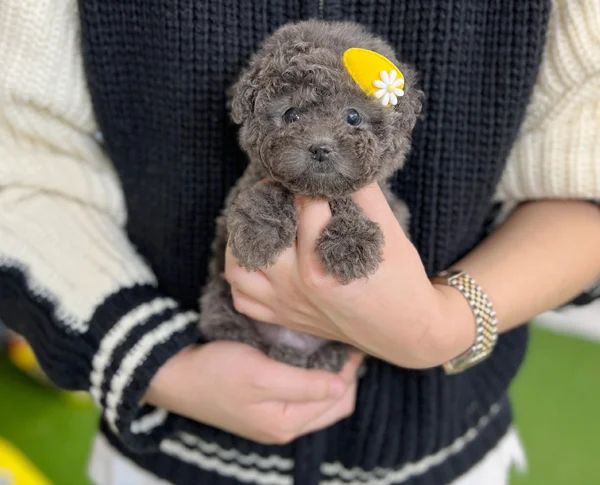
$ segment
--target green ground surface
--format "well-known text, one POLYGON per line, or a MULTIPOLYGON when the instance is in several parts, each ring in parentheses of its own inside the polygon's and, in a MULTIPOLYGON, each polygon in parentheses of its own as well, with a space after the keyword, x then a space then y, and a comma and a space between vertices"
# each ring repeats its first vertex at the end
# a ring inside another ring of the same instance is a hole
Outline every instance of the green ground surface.
POLYGON ((516 423, 525 444, 529 465, 529 473, 522 477, 515 477, 511 485, 600 485, 600 343, 562 336, 534 328, 530 350, 525 366, 513 385, 512 393, 516 423))
POLYGON ((22 451, 55 485, 80 485, 88 483, 85 473, 85 466, 90 447, 92 434, 97 422, 97 413, 91 402, 72 395, 44 387, 12 366, 4 355, 0 355, 0 435, 22 451))
MULTIPOLYGON (((514 477, 513 485, 584 485, 600 483, 600 417, 598 412, 600 400, 600 344, 557 335, 535 328, 532 333, 532 343, 527 362, 512 390, 517 424, 527 448, 529 471, 527 475, 514 477)), ((4 357, 0 356, 0 434, 26 453, 33 462, 57 485, 85 485, 85 464, 98 414, 89 403, 83 403, 58 392, 47 390, 13 368, 4 357)))

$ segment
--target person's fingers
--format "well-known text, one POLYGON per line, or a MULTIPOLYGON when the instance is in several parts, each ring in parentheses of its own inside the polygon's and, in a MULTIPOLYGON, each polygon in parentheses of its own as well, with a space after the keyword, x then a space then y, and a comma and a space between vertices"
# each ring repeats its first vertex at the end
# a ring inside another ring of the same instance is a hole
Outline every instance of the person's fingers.
POLYGON ((353 412, 356 398, 357 382, 355 381, 347 387, 346 391, 338 398, 323 401, 309 402, 290 402, 282 404, 281 413, 281 418, 285 423, 285 427, 291 430, 294 438, 310 432, 318 430, 327 427, 348 416, 353 412))
POLYGON ((352 193, 352 198, 356 204, 360 207, 368 219, 381 224, 397 223, 394 215, 378 183, 372 183, 352 193))
POLYGON ((226 272, 225 276, 231 287, 236 290, 238 294, 241 294, 266 306, 272 306, 276 300, 275 291, 272 284, 266 276, 261 272, 248 272, 242 268, 234 267, 235 262, 229 262, 230 267, 226 272))
POLYGON ((332 425, 345 418, 350 416, 354 411, 356 399, 357 383, 355 382, 349 386, 345 394, 326 409, 320 413, 316 413, 314 418, 308 421, 298 434, 301 435, 320 430, 332 425))
POLYGON ((264 275, 271 285, 277 286, 283 284, 289 284, 289 279, 297 269, 297 263, 296 246, 295 244, 290 247, 285 249, 276 259, 273 264, 262 269, 264 275))
POLYGON ((295 199, 295 203, 298 213, 298 243, 301 244, 305 241, 311 243, 318 239, 319 236, 331 217, 331 211, 328 200, 321 198, 314 198, 298 195, 295 199))
MULTIPOLYGON (((262 427, 268 436, 272 436, 275 443, 286 443, 292 441, 308 431, 305 429, 322 416, 329 413, 330 409, 337 406, 338 402, 341 398, 320 401, 300 402, 279 402, 263 403, 261 413, 263 415, 261 421, 266 421, 266 424, 262 427)), ((272 440, 267 436, 267 443, 272 440)), ((346 391, 342 396, 346 396, 346 391)))
POLYGON ((292 316, 289 320, 284 314, 277 313, 274 309, 275 319, 272 321, 268 320, 268 323, 272 323, 279 326, 284 327, 295 332, 313 336, 328 340, 350 343, 345 341, 344 337, 334 333, 329 330, 317 326, 299 323, 296 318, 292 316))
POLYGON ((271 286, 268 279, 261 270, 255 271, 250 271, 240 266, 238 260, 233 254, 229 245, 226 246, 225 259, 224 277, 230 285, 237 287, 244 290, 250 287, 260 288, 268 292, 267 288, 271 286))
POLYGON ((231 284, 235 283, 239 279, 247 277, 252 278, 259 278, 264 276, 260 270, 256 271, 251 271, 241 266, 233 253, 229 244, 227 244, 225 250, 224 278, 231 284))
POLYGON ((353 412, 357 387, 355 383, 348 387, 344 393, 339 398, 322 401, 304 402, 273 403, 275 408, 268 411, 272 417, 270 422, 277 420, 280 431, 275 433, 277 437, 276 441, 283 437, 282 442, 288 442, 302 435, 327 427, 348 416, 353 412))
POLYGON ((341 370, 339 374, 344 381, 349 384, 357 380, 358 371, 364 360, 365 354, 357 350, 353 350, 350 354, 349 359, 341 370))
POLYGON ((233 304, 236 311, 249 317, 255 320, 270 323, 276 323, 277 320, 276 315, 269 307, 255 300, 244 293, 240 290, 234 287, 231 288, 232 294, 233 304))
POLYGON ((323 269, 320 261, 316 252, 316 243, 331 217, 331 213, 329 205, 327 201, 323 199, 315 199, 302 196, 296 197, 296 206, 298 210, 297 255, 300 270, 315 275, 327 276, 323 269))
POLYGON ((278 323, 283 326, 298 332, 319 337, 326 340, 341 342, 348 344, 352 344, 347 337, 333 332, 328 329, 322 328, 317 326, 295 323, 290 323, 289 321, 285 321, 282 319, 278 323))
POLYGON ((341 377, 333 373, 322 370, 298 368, 266 358, 269 362, 260 370, 261 374, 257 377, 255 385, 260 394, 259 401, 282 401, 299 402, 322 401, 339 398, 347 390, 347 384, 341 377))

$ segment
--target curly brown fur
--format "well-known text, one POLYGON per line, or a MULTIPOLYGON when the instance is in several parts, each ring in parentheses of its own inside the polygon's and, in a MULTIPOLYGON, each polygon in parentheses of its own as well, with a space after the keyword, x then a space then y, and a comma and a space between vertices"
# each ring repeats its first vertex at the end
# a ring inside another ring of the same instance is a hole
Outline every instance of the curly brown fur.
POLYGON ((365 217, 359 207, 354 203, 350 197, 330 200, 330 205, 332 217, 317 241, 316 248, 326 271, 336 277, 341 283, 345 284, 375 272, 382 259, 381 252, 384 238, 379 226, 365 217))
POLYGON ((315 248, 325 268, 343 284, 374 273, 382 259, 383 235, 377 224, 369 220, 349 197, 351 193, 371 182, 379 182, 401 225, 406 229, 408 222, 408 211, 404 203, 393 196, 386 183, 387 178, 402 166, 410 146, 410 136, 420 111, 422 93, 416 88, 416 76, 413 69, 397 60, 392 48, 381 39, 370 34, 359 24, 310 20, 282 27, 266 40, 231 90, 231 117, 240 127, 240 144, 249 157, 248 168, 228 197, 222 216, 218 219, 210 281, 201 298, 202 318, 201 328, 207 338, 226 338, 243 341, 260 348, 276 359, 300 366, 339 369, 346 358, 347 350, 344 346, 250 319, 237 313, 233 308, 230 292, 223 278, 223 255, 227 241, 242 266, 254 270, 272 264, 280 253, 294 243, 296 231, 296 213, 293 201, 296 194, 328 198, 333 216, 318 240, 315 248), (360 47, 381 53, 399 67, 405 78, 405 93, 394 107, 384 107, 377 100, 367 97, 346 72, 341 61, 343 52, 350 47, 360 47), (361 120, 356 126, 347 122, 350 110, 357 112, 361 120))
POLYGON ((248 269, 255 270, 272 264, 279 254, 294 243, 296 235, 296 213, 293 203, 293 194, 278 184, 267 183, 263 184, 259 183, 245 191, 241 192, 233 202, 227 214, 227 225, 229 233, 229 243, 233 254, 248 269))

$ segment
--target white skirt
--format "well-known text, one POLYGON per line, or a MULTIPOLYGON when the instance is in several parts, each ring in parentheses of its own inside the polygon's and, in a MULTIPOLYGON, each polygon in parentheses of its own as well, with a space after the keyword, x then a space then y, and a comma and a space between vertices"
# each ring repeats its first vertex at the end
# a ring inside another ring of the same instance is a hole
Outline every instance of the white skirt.
MULTIPOLYGON (((464 474, 452 482, 451 485, 508 485, 510 472, 513 467, 520 471, 526 471, 526 459, 521 441, 515 429, 511 428, 491 451, 487 453, 482 460, 464 474)), ((95 440, 88 470, 90 478, 95 485, 165 485, 170 483, 160 479, 133 463, 114 449, 102 435, 98 435, 95 440)))

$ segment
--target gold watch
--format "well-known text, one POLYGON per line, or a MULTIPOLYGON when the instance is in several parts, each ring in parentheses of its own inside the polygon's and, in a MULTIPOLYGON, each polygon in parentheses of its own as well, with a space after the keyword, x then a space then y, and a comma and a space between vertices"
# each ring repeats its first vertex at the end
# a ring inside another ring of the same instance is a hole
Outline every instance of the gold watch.
POLYGON ((443 367, 447 374, 454 374, 459 373, 481 362, 491 354, 498 339, 497 320, 496 313, 489 298, 473 278, 465 272, 457 269, 440 272, 432 278, 432 283, 444 284, 455 288, 465 297, 474 315, 476 328, 476 339, 474 343, 467 351, 445 363, 443 367))

